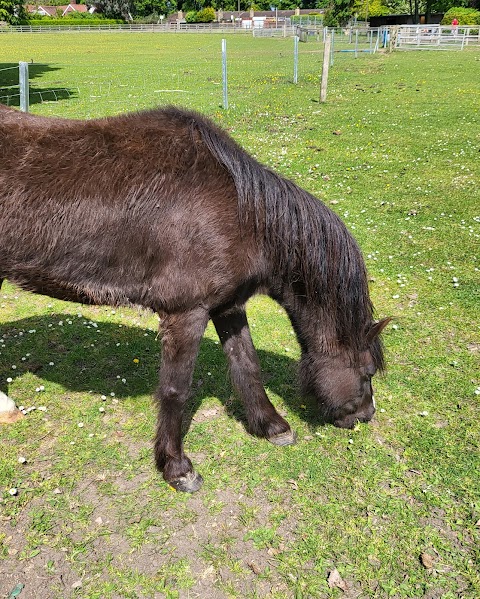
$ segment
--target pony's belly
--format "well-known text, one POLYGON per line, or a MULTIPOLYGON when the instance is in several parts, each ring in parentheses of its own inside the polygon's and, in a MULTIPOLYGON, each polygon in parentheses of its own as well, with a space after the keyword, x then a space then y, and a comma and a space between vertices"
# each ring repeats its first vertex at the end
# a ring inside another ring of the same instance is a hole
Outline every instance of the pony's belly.
POLYGON ((4 277, 24 290, 57 299, 90 305, 126 306, 137 305, 159 312, 169 313, 190 310, 201 305, 210 310, 230 302, 234 303, 245 302, 255 291, 257 285, 247 284, 248 280, 242 276, 232 276, 231 272, 220 269, 213 270, 200 268, 194 269, 177 264, 168 263, 152 272, 141 272, 141 268, 127 270, 125 265, 121 268, 108 268, 94 274, 87 269, 70 277, 60 268, 42 270, 37 268, 33 272, 28 268, 18 268, 13 272, 7 272, 4 277))
POLYGON ((18 286, 23 290, 37 294, 51 297, 60 300, 92 305, 93 304, 102 304, 106 302, 96 302, 92 296, 84 289, 64 282, 54 281, 47 277, 43 278, 38 276, 32 278, 17 274, 14 274, 6 277, 10 282, 18 286))

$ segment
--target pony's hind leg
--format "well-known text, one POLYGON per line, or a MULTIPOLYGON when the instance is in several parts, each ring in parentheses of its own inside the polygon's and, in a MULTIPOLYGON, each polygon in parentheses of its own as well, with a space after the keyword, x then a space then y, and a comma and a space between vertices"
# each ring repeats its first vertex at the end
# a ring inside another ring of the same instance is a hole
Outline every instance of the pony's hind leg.
POLYGON ((265 438, 277 445, 287 445, 295 443, 295 436, 287 422, 278 413, 267 397, 263 385, 260 364, 252 341, 245 311, 243 307, 236 307, 221 314, 211 315, 228 361, 232 382, 244 405, 249 431, 254 435, 265 438))
POLYGON ((198 490, 203 482, 201 476, 193 471, 191 460, 184 454, 182 440, 182 422, 186 402, 189 396, 193 373, 200 342, 209 318, 208 314, 202 307, 187 313, 168 315, 162 318, 162 358, 160 370, 160 381, 156 396, 159 406, 159 416, 155 441, 155 457, 157 468, 163 472, 163 477, 171 486, 180 491, 193 492, 198 490))

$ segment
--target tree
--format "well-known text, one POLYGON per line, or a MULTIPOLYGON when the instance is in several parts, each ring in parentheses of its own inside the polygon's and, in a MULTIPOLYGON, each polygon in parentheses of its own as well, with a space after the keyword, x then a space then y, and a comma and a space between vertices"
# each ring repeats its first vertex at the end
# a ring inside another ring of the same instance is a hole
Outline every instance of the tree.
POLYGON ((158 15, 164 15, 166 16, 171 13, 176 11, 177 7, 176 0, 133 0, 132 12, 136 16, 143 17, 155 14, 158 15))
POLYGON ((353 8, 353 12, 357 14, 359 19, 363 21, 367 20, 370 17, 379 16, 383 16, 391 14, 389 9, 384 5, 382 0, 356 0, 353 8))
POLYGON ((5 21, 10 24, 16 25, 26 17, 25 9, 23 3, 16 0, 0 0, 0 21, 5 21))
POLYGON ((353 10, 354 0, 333 0, 325 13, 324 22, 325 25, 330 27, 343 26, 351 19, 353 10))
POLYGON ((418 14, 426 14, 428 23, 428 15, 435 13, 445 13, 453 7, 466 7, 474 8, 479 4, 480 0, 382 0, 382 2, 389 10, 391 14, 410 14, 418 19, 418 14))
POLYGON ((133 4, 132 0, 96 0, 95 5, 99 11, 106 17, 115 19, 122 18, 129 21, 133 12, 133 4))
POLYGON ((177 7, 185 13, 188 12, 196 12, 202 9, 206 5, 210 4, 212 3, 204 0, 180 0, 177 7))

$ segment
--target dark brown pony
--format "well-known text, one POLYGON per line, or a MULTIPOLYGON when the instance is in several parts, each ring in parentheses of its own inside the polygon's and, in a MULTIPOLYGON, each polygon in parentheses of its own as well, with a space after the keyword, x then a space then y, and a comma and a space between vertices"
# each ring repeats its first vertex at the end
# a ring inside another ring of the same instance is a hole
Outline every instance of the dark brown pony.
POLYGON ((244 303, 255 293, 266 293, 286 308, 302 349, 300 372, 304 390, 316 398, 323 419, 340 427, 352 428, 357 421, 369 421, 375 412, 370 378, 384 365, 379 334, 389 320, 374 323, 363 258, 355 241, 337 216, 313 196, 255 161, 222 130, 200 115, 171 107, 98 120, 80 121, 36 117, 5 108, 0 108, 0 283, 5 278, 29 291, 87 304, 140 305, 159 313, 163 338, 160 382, 156 395, 160 409, 155 445, 156 465, 170 484, 182 491, 196 491, 202 482, 182 448, 181 424, 199 345, 209 318, 213 320, 229 363, 232 381, 245 407, 249 431, 280 446, 295 442, 288 423, 276 411, 264 392, 259 362, 251 339, 244 303))

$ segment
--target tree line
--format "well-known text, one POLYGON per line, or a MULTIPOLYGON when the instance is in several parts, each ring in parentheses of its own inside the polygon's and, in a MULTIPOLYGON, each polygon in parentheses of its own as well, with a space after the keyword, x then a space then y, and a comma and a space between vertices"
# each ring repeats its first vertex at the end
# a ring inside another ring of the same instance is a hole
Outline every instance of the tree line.
MULTIPOLYGON (((101 14, 108 18, 120 18, 128 20, 139 18, 167 16, 180 10, 187 13, 203 11, 207 9, 237 10, 246 11, 253 10, 286 10, 298 8, 309 9, 313 12, 320 11, 325 12, 325 24, 329 26, 343 25, 355 16, 360 19, 391 14, 411 14, 418 22, 418 14, 428 15, 435 13, 445 13, 454 7, 480 9, 480 0, 299 0, 149 0, 96 0, 92 2, 80 0, 84 4, 93 4, 101 14)), ((0 0, 0 21, 15 24, 22 22, 27 16, 24 4, 16 0, 0 0)), ((67 0, 46 0, 44 4, 68 4, 67 0)), ((212 14, 210 10, 205 13, 212 14)))

